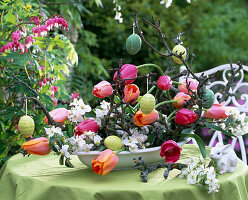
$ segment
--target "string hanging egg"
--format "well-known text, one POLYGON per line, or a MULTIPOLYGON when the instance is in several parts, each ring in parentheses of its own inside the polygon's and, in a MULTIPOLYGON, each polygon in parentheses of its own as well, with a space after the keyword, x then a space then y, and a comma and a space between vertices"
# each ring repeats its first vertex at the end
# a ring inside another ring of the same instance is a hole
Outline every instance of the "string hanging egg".
POLYGON ((155 97, 151 94, 146 94, 141 98, 140 103, 140 107, 141 111, 145 114, 149 114, 150 113, 154 110, 156 103, 155 97))

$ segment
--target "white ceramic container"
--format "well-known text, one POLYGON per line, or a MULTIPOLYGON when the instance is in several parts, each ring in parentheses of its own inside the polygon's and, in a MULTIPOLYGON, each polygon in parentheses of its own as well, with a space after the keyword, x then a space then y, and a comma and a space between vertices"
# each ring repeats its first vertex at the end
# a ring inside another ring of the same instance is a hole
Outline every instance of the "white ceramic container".
MULTIPOLYGON (((118 170, 131 169, 133 164, 134 164, 133 159, 134 158, 142 157, 142 158, 146 163, 147 164, 151 164, 159 162, 163 160, 162 156, 161 158, 160 155, 160 145, 159 147, 155 147, 151 148, 141 149, 134 152, 127 151, 123 151, 117 154, 119 160, 115 168, 115 170, 118 170)), ((99 156, 100 152, 98 151, 92 151, 88 152, 78 152, 74 154, 77 155, 80 161, 85 165, 91 168, 91 161, 99 156)), ((186 139, 186 140, 176 143, 180 146, 181 146, 186 143, 189 142, 190 139, 186 139)))

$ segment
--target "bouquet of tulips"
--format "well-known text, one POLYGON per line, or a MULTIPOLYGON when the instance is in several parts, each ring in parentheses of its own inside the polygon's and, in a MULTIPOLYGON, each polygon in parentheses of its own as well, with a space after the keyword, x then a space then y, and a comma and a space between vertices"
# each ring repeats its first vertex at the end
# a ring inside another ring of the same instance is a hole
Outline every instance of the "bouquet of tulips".
MULTIPOLYGON (((28 141, 22 146, 27 153, 42 155, 48 153, 50 148, 61 156, 60 163, 72 167, 70 160, 70 156, 78 152, 100 151, 102 152, 99 157, 92 161, 92 168, 98 174, 104 175, 113 169, 118 162, 118 158, 115 153, 122 151, 137 151, 141 149, 152 147, 162 146, 160 155, 165 158, 165 162, 176 162, 180 156, 181 148, 177 146, 176 142, 192 136, 199 146, 203 157, 207 157, 204 143, 200 136, 195 132, 196 128, 205 127, 220 131, 230 136, 234 136, 234 132, 227 128, 231 121, 225 124, 226 120, 231 112, 227 110, 223 103, 219 103, 215 101, 214 92, 205 88, 212 77, 208 77, 203 74, 198 78, 191 70, 191 61, 189 66, 186 60, 188 57, 188 52, 181 44, 180 36, 174 41, 176 44, 171 51, 167 44, 163 36, 163 40, 168 51, 167 54, 160 53, 146 41, 136 19, 133 27, 137 29, 141 38, 137 35, 127 38, 133 42, 127 41, 127 49, 131 43, 130 53, 135 53, 136 46, 131 45, 137 43, 136 38, 142 39, 154 50, 162 56, 167 57, 172 57, 175 65, 183 64, 187 70, 173 75, 174 69, 170 69, 173 63, 171 61, 165 72, 159 65, 149 63, 136 66, 132 64, 122 64, 122 60, 119 60, 119 66, 110 70, 113 72, 113 80, 110 82, 104 80, 95 85, 92 91, 93 95, 98 98, 103 99, 97 107, 93 108, 82 100, 78 94, 73 94, 67 108, 58 108, 46 114, 45 121, 48 125, 45 129, 46 134, 50 140, 44 138, 34 141, 28 141), (147 74, 142 74, 138 71, 143 68, 156 69, 156 74, 152 70, 147 74), (139 79, 147 84, 145 89, 140 88, 135 84, 139 79), (219 126, 222 122, 227 127, 219 126)), ((161 33, 158 23, 153 26, 161 33)), ((222 102, 229 95, 224 92, 222 102)), ((229 87, 230 83, 226 85, 229 87)))

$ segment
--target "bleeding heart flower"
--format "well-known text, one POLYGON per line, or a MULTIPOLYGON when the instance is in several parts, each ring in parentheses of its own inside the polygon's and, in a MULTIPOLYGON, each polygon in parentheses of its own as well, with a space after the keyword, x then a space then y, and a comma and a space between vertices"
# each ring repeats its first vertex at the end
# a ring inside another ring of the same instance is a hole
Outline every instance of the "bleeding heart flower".
POLYGON ((99 126, 96 121, 95 121, 92 119, 87 119, 78 124, 78 126, 76 128, 76 133, 75 131, 74 135, 79 136, 83 134, 88 131, 91 131, 97 133, 99 128, 99 126))
POLYGON ((33 139, 26 142, 22 144, 23 149, 28 151, 29 154, 41 155, 45 155, 49 154, 51 150, 49 146, 49 140, 47 138, 43 137, 38 137, 40 138, 33 139))
POLYGON ((93 95, 100 98, 108 97, 108 96, 112 95, 113 91, 112 85, 108 82, 106 81, 101 81, 101 82, 94 86, 93 91, 93 95))
POLYGON ((124 97, 123 99, 125 103, 131 102, 132 103, 136 103, 138 98, 140 94, 139 88, 134 84, 129 84, 125 86, 124 91, 124 97))
POLYGON ((179 85, 179 91, 182 92, 189 94, 193 93, 187 89, 187 84, 188 84, 190 89, 194 92, 197 92, 197 88, 199 84, 200 83, 196 80, 191 78, 186 78, 188 79, 182 79, 184 80, 180 81, 181 85, 179 85))
POLYGON ((175 97, 172 99, 178 101, 174 103, 173 102, 173 106, 180 109, 181 108, 185 105, 187 101, 191 98, 190 95, 187 94, 183 92, 178 92, 180 93, 177 93, 175 97))
POLYGON ((114 169, 118 162, 118 158, 115 153, 112 150, 108 149, 107 149, 100 153, 100 154, 96 159, 92 160, 92 167, 93 171, 97 174, 102 174, 103 176, 110 172, 110 171, 114 169))
POLYGON ((158 118, 159 116, 157 111, 155 110, 154 110, 150 113, 146 115, 147 114, 143 114, 141 110, 138 110, 134 116, 133 119, 135 124, 140 127, 151 124, 151 123, 155 122, 158 118))
POLYGON ((168 76, 163 75, 165 76, 160 76, 157 82, 158 87, 162 90, 169 90, 172 85, 172 81, 170 77, 168 76))
POLYGON ((180 125, 185 125, 190 124, 196 121, 198 115, 192 111, 184 108, 180 109, 177 113, 175 117, 175 122, 180 125))
POLYGON ((220 104, 213 104, 213 106, 211 108, 204 112, 204 116, 205 118, 216 119, 221 119, 226 118, 228 117, 225 112, 226 110, 225 106, 224 105, 225 102, 224 102, 220 104))
MULTIPOLYGON (((122 66, 120 70, 121 76, 120 78, 123 79, 129 79, 136 78, 137 76, 138 71, 136 66, 131 64, 126 64, 122 66)), ((124 85, 126 85, 131 83, 135 80, 126 80, 124 85)), ((115 81, 117 77, 117 71, 114 75, 114 76, 113 80, 115 81)))
POLYGON ((161 146, 160 156, 163 157, 165 157, 165 162, 170 163, 174 163, 178 161, 180 157, 180 155, 182 148, 179 147, 176 142, 172 140, 167 140, 169 141, 164 142, 161 146))
MULTIPOLYGON (((59 108, 55 109, 50 112, 49 113, 51 117, 52 117, 55 122, 64 124, 64 122, 67 118, 69 114, 69 110, 68 110, 64 108, 59 108)), ((46 124, 47 123, 48 125, 48 118, 45 116, 44 120, 46 124)))

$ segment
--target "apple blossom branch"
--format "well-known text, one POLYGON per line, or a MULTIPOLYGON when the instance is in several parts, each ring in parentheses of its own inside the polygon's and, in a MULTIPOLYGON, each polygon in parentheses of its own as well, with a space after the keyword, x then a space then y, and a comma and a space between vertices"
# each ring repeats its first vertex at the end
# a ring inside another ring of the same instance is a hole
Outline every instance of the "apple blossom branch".
POLYGON ((182 169, 187 167, 187 165, 186 164, 178 163, 157 163, 157 164, 150 167, 147 166, 144 160, 142 160, 142 157, 137 158, 139 159, 134 158, 133 160, 135 164, 131 167, 139 169, 141 171, 140 175, 142 182, 148 182, 148 175, 153 171, 154 171, 159 168, 167 168, 164 172, 164 178, 167 179, 170 171, 172 171, 174 169, 182 170, 182 169))

